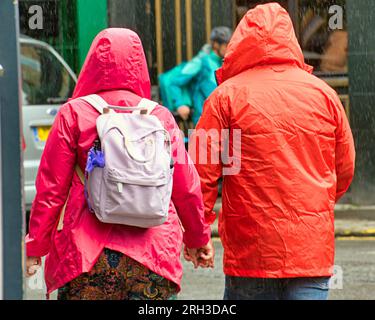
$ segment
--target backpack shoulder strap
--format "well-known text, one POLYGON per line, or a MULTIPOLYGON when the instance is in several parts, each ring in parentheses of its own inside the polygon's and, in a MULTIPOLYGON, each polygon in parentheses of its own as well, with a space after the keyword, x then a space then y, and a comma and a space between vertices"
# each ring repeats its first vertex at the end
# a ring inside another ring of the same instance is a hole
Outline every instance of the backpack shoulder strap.
POLYGON ((147 114, 150 115, 153 111, 159 104, 159 103, 152 101, 148 99, 143 98, 138 105, 138 108, 145 109, 147 110, 147 114))
POLYGON ((95 94, 79 98, 85 101, 91 105, 93 107, 101 114, 105 113, 104 112, 104 109, 108 107, 109 105, 103 98, 98 95, 95 94))
MULTIPOLYGON (((57 231, 62 231, 64 227, 64 219, 67 205, 70 195, 70 190, 68 196, 68 197, 64 205, 60 214, 59 223, 58 221, 57 231)), ((85 175, 82 170, 79 166, 80 165, 76 164, 75 169, 75 171, 79 178, 83 186, 84 184, 85 186, 85 175)))

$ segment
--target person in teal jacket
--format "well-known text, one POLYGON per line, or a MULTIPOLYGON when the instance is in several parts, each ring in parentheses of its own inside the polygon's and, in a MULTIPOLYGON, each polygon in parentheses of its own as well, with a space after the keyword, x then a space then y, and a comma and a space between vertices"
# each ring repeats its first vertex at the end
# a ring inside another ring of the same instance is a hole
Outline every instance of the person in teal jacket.
POLYGON ((211 44, 206 44, 198 54, 191 61, 182 63, 171 70, 159 76, 159 80, 160 92, 163 103, 172 113, 177 114, 185 121, 191 116, 195 125, 198 121, 202 113, 204 102, 215 89, 217 86, 215 75, 215 71, 222 66, 223 61, 229 41, 232 35, 232 30, 227 27, 217 27, 212 30, 211 37, 211 44))

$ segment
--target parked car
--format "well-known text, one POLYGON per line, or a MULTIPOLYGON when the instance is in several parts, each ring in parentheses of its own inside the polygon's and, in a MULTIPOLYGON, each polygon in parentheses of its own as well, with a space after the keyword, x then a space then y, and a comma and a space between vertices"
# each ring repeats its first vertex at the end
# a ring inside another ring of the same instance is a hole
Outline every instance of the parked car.
POLYGON ((77 78, 75 74, 61 56, 48 44, 25 36, 20 36, 20 56, 22 80, 22 103, 23 131, 26 147, 24 154, 24 185, 26 209, 29 210, 36 193, 35 182, 41 156, 51 127, 54 121, 56 115, 61 105, 66 102, 73 92, 77 78))

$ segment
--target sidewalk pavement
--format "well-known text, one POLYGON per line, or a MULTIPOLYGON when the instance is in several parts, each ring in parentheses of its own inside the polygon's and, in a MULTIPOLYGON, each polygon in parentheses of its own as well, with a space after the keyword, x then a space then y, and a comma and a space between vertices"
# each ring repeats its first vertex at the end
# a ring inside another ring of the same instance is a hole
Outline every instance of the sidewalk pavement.
MULTIPOLYGON (((375 206, 362 206, 346 205, 340 204, 336 206, 335 215, 335 235, 337 238, 346 237, 375 237, 375 206)), ((218 219, 216 219, 215 223, 211 226, 212 230, 213 237, 218 237, 218 219)), ((219 212, 221 205, 221 199, 215 204, 215 212, 219 212)))

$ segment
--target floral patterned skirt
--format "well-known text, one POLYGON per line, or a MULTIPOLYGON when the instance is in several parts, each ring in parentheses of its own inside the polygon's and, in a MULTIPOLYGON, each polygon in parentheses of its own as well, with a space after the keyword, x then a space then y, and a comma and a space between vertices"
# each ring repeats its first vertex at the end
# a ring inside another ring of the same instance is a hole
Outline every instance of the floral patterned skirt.
POLYGON ((154 273, 136 261, 118 252, 107 249, 105 249, 101 255, 98 261, 90 272, 83 274, 63 287, 58 290, 58 300, 173 300, 177 298, 177 294, 178 288, 176 284, 154 273))

